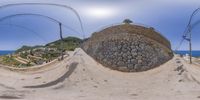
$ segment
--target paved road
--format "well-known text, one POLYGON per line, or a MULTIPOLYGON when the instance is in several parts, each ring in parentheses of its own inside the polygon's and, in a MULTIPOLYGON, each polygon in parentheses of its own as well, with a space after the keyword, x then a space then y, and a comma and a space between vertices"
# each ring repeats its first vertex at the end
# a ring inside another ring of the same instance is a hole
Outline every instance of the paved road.
POLYGON ((127 73, 111 70, 94 61, 91 57, 84 53, 84 51, 78 48, 70 57, 62 62, 55 65, 50 66, 48 70, 44 70, 36 73, 22 74, 11 72, 1 69, 0 80, 5 80, 0 82, 0 100, 2 99, 10 98, 30 100, 200 100, 200 86, 198 81, 200 76, 199 72, 200 70, 199 66, 190 65, 185 62, 180 57, 176 56, 173 59, 157 68, 148 71, 136 73, 127 73))

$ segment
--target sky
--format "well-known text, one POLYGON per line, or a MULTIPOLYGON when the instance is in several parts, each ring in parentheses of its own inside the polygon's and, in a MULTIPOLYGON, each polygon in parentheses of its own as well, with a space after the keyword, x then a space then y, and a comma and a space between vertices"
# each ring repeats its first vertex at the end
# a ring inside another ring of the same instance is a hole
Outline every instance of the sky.
MULTIPOLYGON (((182 38, 183 33, 188 23, 190 16, 194 10, 200 7, 200 0, 0 0, 0 7, 7 4, 24 3, 50 3, 66 5, 71 7, 77 11, 81 19, 84 28, 84 32, 81 31, 81 27, 78 19, 74 12, 69 9, 64 8, 55 6, 27 5, 16 6, 12 6, 4 8, 0 8, 0 45, 0 50, 15 50, 19 48, 24 45, 28 45, 32 46, 37 45, 43 45, 49 42, 59 39, 59 27, 58 23, 44 17, 38 16, 22 15, 24 16, 15 16, 8 18, 3 17, 10 16, 17 14, 22 14, 26 13, 37 14, 48 16, 57 20, 61 22, 64 26, 61 28, 63 29, 64 37, 71 36, 75 36, 80 38, 89 37, 94 32, 99 31, 103 29, 112 25, 120 24, 125 19, 131 19, 133 23, 149 27, 153 27, 170 41, 173 49, 177 47, 180 42, 182 38)), ((197 24, 192 31, 192 46, 193 50, 200 50, 199 42, 200 34, 200 24, 197 24)), ((179 50, 188 50, 188 42, 184 41, 179 50)), ((200 20, 200 11, 191 22, 194 23, 200 20)))

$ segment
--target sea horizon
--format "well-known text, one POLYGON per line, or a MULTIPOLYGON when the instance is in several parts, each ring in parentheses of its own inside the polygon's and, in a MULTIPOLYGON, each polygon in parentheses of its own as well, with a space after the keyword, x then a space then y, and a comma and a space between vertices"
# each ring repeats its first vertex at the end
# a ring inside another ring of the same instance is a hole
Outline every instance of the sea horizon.
MULTIPOLYGON (((188 50, 177 50, 179 51, 174 51, 174 53, 182 55, 190 54, 190 51, 188 50)), ((192 56, 195 57, 200 57, 200 50, 192 50, 192 56)))
POLYGON ((0 50, 0 57, 2 55, 6 55, 14 53, 16 50, 0 50))

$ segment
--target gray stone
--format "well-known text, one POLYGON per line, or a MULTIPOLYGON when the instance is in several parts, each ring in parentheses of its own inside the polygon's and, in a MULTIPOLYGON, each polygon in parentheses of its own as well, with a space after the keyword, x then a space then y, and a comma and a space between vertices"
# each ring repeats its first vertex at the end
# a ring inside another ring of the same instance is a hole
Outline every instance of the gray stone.
POLYGON ((83 43, 83 48, 86 52, 88 54, 103 65, 112 69, 118 70, 121 71, 128 71, 126 72, 135 71, 144 71, 159 66, 159 65, 164 63, 173 57, 173 53, 171 56, 170 53, 170 48, 167 52, 166 48, 163 48, 164 45, 159 42, 153 40, 152 41, 150 37, 145 37, 147 36, 143 35, 142 31, 130 33, 128 32, 124 32, 125 30, 121 31, 117 31, 117 30, 121 30, 121 28, 118 29, 114 31, 110 31, 109 33, 102 35, 100 35, 104 33, 99 34, 98 32, 98 35, 94 34, 89 40, 83 43))
POLYGON ((140 64, 144 62, 142 60, 138 60, 139 65, 140 64))

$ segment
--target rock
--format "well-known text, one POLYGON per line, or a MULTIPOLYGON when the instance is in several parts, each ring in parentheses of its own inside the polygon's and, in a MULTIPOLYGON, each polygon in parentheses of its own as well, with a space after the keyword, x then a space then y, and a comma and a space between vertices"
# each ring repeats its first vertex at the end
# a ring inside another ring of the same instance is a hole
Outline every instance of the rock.
POLYGON ((138 64, 144 63, 146 63, 141 60, 138 60, 138 64))
POLYGON ((130 55, 129 54, 128 59, 131 59, 133 57, 130 55))
POLYGON ((135 56, 133 57, 137 56, 137 54, 135 51, 133 54, 132 52, 132 56, 135 56))
POLYGON ((132 64, 128 64, 127 68, 129 69, 129 70, 134 68, 134 65, 132 64))
POLYGON ((84 42, 82 47, 86 53, 90 55, 92 57, 98 62, 105 66, 115 70, 123 71, 127 72, 144 71, 154 68, 166 62, 172 58, 173 56, 169 41, 164 38, 160 34, 156 32, 150 33, 144 33, 150 31, 142 31, 147 29, 149 28, 144 28, 140 26, 128 25, 120 25, 118 26, 109 27, 111 28, 109 29, 114 31, 103 30, 99 32, 94 33, 91 38, 84 42))
POLYGON ((119 66, 124 66, 124 62, 120 61, 116 64, 119 66))

